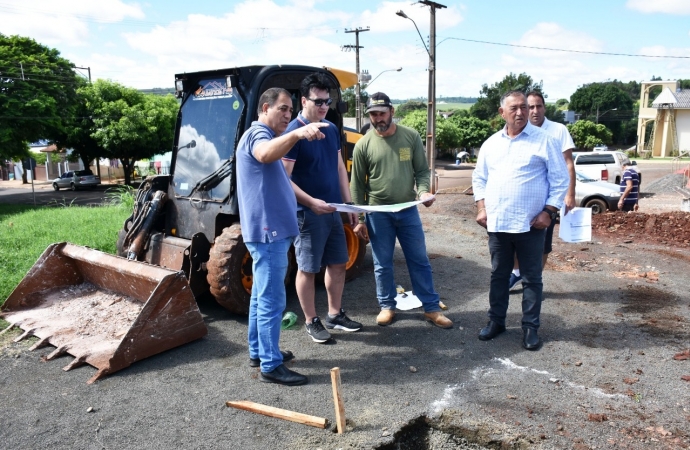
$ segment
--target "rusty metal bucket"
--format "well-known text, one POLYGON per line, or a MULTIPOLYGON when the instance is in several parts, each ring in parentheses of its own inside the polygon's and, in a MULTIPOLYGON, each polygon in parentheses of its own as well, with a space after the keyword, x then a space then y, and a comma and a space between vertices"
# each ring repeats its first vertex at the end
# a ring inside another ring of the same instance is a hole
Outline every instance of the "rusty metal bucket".
POLYGON ((31 349, 36 349, 49 344, 58 347, 46 357, 49 361, 67 352, 76 358, 62 370, 68 370, 87 363, 99 370, 87 383, 91 383, 105 376, 127 367, 137 361, 205 336, 207 329, 184 274, 141 262, 131 261, 95 250, 67 243, 57 243, 49 246, 8 298, 2 308, 2 315, 5 320, 26 331, 14 341, 34 335, 40 339, 31 349))

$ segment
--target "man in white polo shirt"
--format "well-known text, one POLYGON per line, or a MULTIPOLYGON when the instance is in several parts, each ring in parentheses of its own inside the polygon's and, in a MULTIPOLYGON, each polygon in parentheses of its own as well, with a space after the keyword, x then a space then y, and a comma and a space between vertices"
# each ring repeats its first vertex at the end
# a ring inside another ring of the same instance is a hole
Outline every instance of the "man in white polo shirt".
MULTIPOLYGON (((568 190, 564 199, 565 215, 575 206, 575 184, 576 180, 575 169, 572 152, 575 147, 573 140, 567 128, 562 124, 548 120, 545 116, 545 103, 543 95, 537 91, 532 91, 527 94, 527 100, 529 113, 528 116, 530 123, 535 126, 539 127, 556 140, 564 158, 569 176, 569 181, 568 190)), ((546 232, 542 262, 543 267, 545 266, 550 252, 552 251, 552 244, 555 221, 552 221, 546 232)), ((509 289, 513 289, 522 282, 522 277, 520 273, 519 266, 516 257, 514 265, 514 269, 511 275, 509 283, 509 289)))

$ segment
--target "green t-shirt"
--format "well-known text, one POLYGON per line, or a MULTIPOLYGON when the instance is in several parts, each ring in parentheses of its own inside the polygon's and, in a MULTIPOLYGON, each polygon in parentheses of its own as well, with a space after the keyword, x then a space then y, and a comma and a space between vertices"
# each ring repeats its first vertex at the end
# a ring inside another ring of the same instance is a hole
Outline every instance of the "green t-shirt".
POLYGON ((430 178, 430 173, 421 139, 418 133, 413 129, 396 124, 396 132, 390 137, 381 137, 373 130, 367 133, 356 143, 353 153, 353 160, 350 187, 353 201, 357 204, 380 205, 387 205, 412 201, 416 200, 418 195, 429 192, 430 178))

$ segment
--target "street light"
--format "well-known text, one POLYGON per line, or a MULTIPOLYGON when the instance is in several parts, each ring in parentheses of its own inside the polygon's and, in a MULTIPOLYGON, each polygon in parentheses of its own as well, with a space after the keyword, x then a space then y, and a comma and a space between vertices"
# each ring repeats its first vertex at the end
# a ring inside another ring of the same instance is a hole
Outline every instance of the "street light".
POLYGON ((380 76, 385 72, 394 71, 400 72, 402 69, 402 67, 400 67, 396 69, 388 69, 381 72, 368 83, 366 85, 366 89, 368 89, 373 82, 380 76))
POLYGON ((618 109, 616 108, 615 108, 608 110, 601 114, 599 114, 599 106, 597 106, 596 118, 596 122, 598 125, 599 121, 599 118, 611 111, 615 111, 618 109))
POLYGON ((432 59, 433 61, 433 58, 427 46, 425 41, 420 32, 417 26, 415 21, 404 13, 402 10, 398 10, 395 14, 399 16, 408 19, 412 21, 416 29, 425 48, 431 60, 432 59))
POLYGON ((435 78, 435 50, 436 44, 435 21, 436 9, 446 8, 446 6, 429 0, 421 0, 417 2, 426 5, 430 7, 430 28, 429 45, 428 48, 414 20, 407 16, 402 10, 398 10, 395 14, 401 17, 412 21, 429 56, 429 69, 427 118, 426 147, 428 165, 430 170, 430 190, 432 194, 436 194, 435 157, 435 140, 436 126, 435 89, 436 85, 435 78))

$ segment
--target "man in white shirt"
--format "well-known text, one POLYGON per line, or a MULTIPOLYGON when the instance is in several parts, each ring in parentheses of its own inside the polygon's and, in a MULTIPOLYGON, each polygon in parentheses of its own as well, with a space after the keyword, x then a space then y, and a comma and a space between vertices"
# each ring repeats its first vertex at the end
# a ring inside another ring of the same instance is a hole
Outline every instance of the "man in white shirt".
MULTIPOLYGON (((575 184, 576 180, 574 163, 572 153, 575 145, 567 128, 562 124, 548 120, 545 116, 545 103, 543 95, 537 91, 532 91, 527 94, 527 100, 529 112, 529 120, 532 125, 539 127, 556 140, 564 157, 570 180, 567 192, 564 201, 566 215, 575 205, 575 184)), ((545 267, 549 254, 552 250, 552 244, 555 221, 552 221, 546 232, 544 248, 544 253, 542 259, 542 266, 545 267)), ((522 280, 517 259, 516 257, 514 264, 514 269, 509 282, 509 289, 514 289, 522 280)))
POLYGON ((520 91, 510 91, 502 96, 499 112, 506 122, 505 128, 493 135, 482 145, 473 177, 473 189, 478 210, 476 221, 488 231, 492 268, 489 296, 490 307, 488 312, 489 322, 479 333, 479 340, 491 340, 506 330, 505 323, 509 300, 508 284, 515 254, 521 263, 523 280, 522 319, 523 347, 528 350, 538 350, 542 343, 538 333, 542 295, 542 258, 545 232, 561 207, 568 187, 568 176, 564 160, 554 140, 541 129, 530 124, 527 119, 528 111, 526 95, 520 91))

